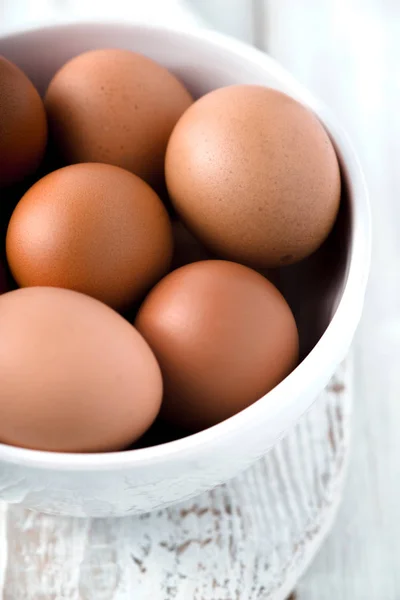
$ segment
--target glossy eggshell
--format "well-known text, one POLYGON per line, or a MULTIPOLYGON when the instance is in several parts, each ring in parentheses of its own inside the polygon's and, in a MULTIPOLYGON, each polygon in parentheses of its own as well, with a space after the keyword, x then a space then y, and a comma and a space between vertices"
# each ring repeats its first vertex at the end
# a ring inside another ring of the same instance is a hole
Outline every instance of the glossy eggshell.
POLYGON ((18 446, 49 451, 78 452, 110 451, 124 448, 143 434, 153 422, 159 410, 162 394, 162 381, 159 367, 148 345, 137 331, 113 310, 96 300, 69 290, 38 287, 13 291, 0 296, 0 442, 18 446))
POLYGON ((169 274, 151 291, 140 309, 135 324, 153 350, 161 368, 165 390, 161 415, 176 426, 196 431, 215 424, 233 415, 253 403, 274 387, 295 367, 298 356, 298 334, 294 318, 284 298, 272 284, 258 273, 244 266, 227 261, 209 260, 187 265, 169 274))
POLYGON ((144 181, 126 170, 114 166, 95 163, 68 166, 51 173, 32 186, 16 206, 8 227, 6 242, 7 258, 14 277, 21 287, 36 286, 64 287, 85 293, 119 309, 125 308, 138 299, 168 271, 172 256, 173 243, 171 226, 167 212, 157 195, 144 181))
POLYGON ((43 157, 47 139, 47 124, 45 110, 41 99, 35 87, 25 74, 14 64, 0 55, 0 188, 13 184, 20 181, 37 169, 43 157))
POLYGON ((311 111, 287 95, 266 87, 250 85, 236 85, 215 90, 196 101, 181 117, 170 138, 166 158, 166 178, 169 194, 177 213, 196 237, 217 256, 234 260, 257 268, 274 267, 295 262, 311 254, 321 245, 333 227, 339 207, 341 188, 339 167, 334 148, 323 126, 311 111))
POLYGON ((102 162, 116 165, 128 169, 153 185, 161 184, 164 178, 164 159, 168 139, 178 119, 193 101, 189 93, 176 77, 165 68, 143 55, 126 50, 116 49, 103 49, 86 52, 72 59, 59 70, 51 81, 45 97, 45 102, 51 133, 66 161, 70 163, 85 162, 102 162))

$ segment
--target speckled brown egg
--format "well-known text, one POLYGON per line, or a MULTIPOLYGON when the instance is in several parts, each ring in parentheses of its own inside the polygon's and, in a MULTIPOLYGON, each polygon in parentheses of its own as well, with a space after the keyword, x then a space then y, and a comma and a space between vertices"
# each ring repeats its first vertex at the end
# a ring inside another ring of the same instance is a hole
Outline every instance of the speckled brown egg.
POLYGON ((151 347, 161 367, 165 391, 161 413, 162 417, 177 426, 196 431, 215 424, 235 414, 260 398, 281 381, 296 365, 298 354, 298 335, 295 320, 285 299, 269 281, 250 268, 229 261, 209 260, 186 265, 168 275, 150 292, 139 311, 135 324, 151 347))
POLYGON ((0 188, 19 182, 34 171, 39 166, 44 154, 47 138, 47 124, 45 110, 41 99, 35 87, 25 74, 14 64, 0 55, 0 188))
POLYGON ((151 350, 140 334, 118 314, 97 300, 69 290, 36 287, 13 291, 0 296, 0 415, 0 442, 12 445, 49 451, 78 452, 109 451, 123 449, 142 435, 154 421, 159 410, 162 396, 162 381, 159 367, 151 350))
POLYGON ((175 128, 169 142, 166 158, 166 174, 168 190, 176 211, 196 237, 217 255, 244 263, 257 268, 273 267, 296 262, 314 252, 329 234, 335 221, 340 201, 340 172, 334 148, 323 126, 312 112, 287 95, 266 87, 250 85, 237 85, 218 89, 201 98, 186 111, 175 128))
POLYGON ((103 162, 119 166, 131 171, 153 185, 158 185, 163 181, 165 151, 170 134, 178 119, 193 101, 189 93, 177 78, 165 68, 143 55, 126 50, 114 49, 103 49, 90 51, 73 58, 56 73, 50 84, 45 97, 45 103, 51 132, 66 161, 70 163, 87 162, 103 162))
POLYGON ((8 227, 6 242, 7 259, 13 275, 20 286, 48 286, 68 288, 88 294, 115 308, 123 309, 138 299, 168 271, 172 256, 173 243, 171 226, 167 212, 157 194, 140 178, 121 168, 97 163, 85 163, 62 168, 49 174, 32 186, 16 206, 8 227))

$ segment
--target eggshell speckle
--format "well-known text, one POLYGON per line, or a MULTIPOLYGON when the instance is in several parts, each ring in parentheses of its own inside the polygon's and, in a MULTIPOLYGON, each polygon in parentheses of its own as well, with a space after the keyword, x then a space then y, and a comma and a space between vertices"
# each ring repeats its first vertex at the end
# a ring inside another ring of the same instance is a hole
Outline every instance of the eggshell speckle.
POLYGON ((161 184, 164 177, 164 158, 168 139, 174 126, 181 115, 193 101, 189 93, 173 74, 152 60, 140 54, 121 49, 103 49, 86 52, 72 59, 59 70, 50 83, 45 99, 51 133, 66 161, 70 163, 85 162, 103 162, 126 168, 153 185, 161 184))
POLYGON ((135 324, 153 350, 161 368, 165 391, 161 415, 176 426, 196 431, 224 420, 253 403, 274 387, 295 367, 298 356, 298 334, 293 316, 284 298, 272 284, 258 273, 247 267, 227 261, 209 260, 186 265, 169 274, 150 293, 140 309, 135 324))
POLYGON ((0 188, 16 183, 32 173, 39 165, 43 157, 47 140, 47 124, 45 110, 41 99, 35 87, 25 74, 14 64, 0 55, 0 188))
POLYGON ((51 173, 32 186, 17 205, 9 223, 6 242, 7 258, 13 275, 20 286, 50 286, 67 288, 82 292, 101 300, 114 308, 123 309, 139 298, 168 271, 171 262, 173 245, 171 225, 165 208, 155 192, 142 180, 126 170, 114 166, 95 163, 68 166, 51 173))
POLYGON ((33 449, 68 452, 85 452, 108 451, 122 449, 141 436, 153 422, 159 410, 162 394, 162 381, 159 368, 152 352, 140 334, 112 309, 89 297, 67 290, 37 287, 13 291, 0 296, 0 442, 33 449))
POLYGON ((287 95, 267 87, 248 85, 237 85, 218 89, 202 97, 185 112, 172 133, 166 154, 166 176, 169 193, 175 209, 188 227, 200 241, 218 256, 245 263, 256 268, 272 267, 296 262, 314 252, 329 234, 335 221, 340 201, 340 172, 334 148, 322 125, 312 112, 287 95))

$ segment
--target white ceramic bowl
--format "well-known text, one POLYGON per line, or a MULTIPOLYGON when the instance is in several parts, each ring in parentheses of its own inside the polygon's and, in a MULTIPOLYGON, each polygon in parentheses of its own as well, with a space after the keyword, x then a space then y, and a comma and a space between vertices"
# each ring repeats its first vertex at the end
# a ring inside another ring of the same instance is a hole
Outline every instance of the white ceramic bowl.
POLYGON ((19 65, 43 93, 53 73, 69 58, 85 50, 103 47, 120 47, 142 52, 168 67, 179 76, 196 97, 224 84, 251 83, 269 85, 288 93, 315 111, 331 135, 341 163, 345 193, 337 226, 322 250, 309 260, 282 272, 279 283, 287 295, 297 318, 302 339, 303 360, 289 376, 267 395, 245 410, 224 422, 198 434, 165 444, 148 448, 107 454, 66 454, 41 452, 0 445, 0 498, 10 502, 20 502, 31 508, 62 515, 93 516, 116 516, 151 511, 188 498, 230 479, 267 453, 313 403, 347 353, 361 314, 369 266, 370 246, 370 220, 366 188, 359 164, 347 137, 326 109, 273 60, 264 54, 237 41, 206 31, 184 32, 134 25, 110 24, 83 24, 53 27, 16 34, 0 39, 0 53, 19 65))

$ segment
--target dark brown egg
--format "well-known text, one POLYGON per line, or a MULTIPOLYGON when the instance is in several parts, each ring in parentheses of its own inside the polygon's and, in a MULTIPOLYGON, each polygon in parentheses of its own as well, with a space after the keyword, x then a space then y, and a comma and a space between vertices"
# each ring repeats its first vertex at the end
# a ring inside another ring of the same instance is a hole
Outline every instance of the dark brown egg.
POLYGON ((135 324, 151 347, 161 367, 165 389, 161 415, 174 425, 196 431, 217 423, 233 415, 259 399, 281 381, 296 365, 298 354, 298 334, 293 316, 284 298, 272 284, 258 273, 244 266, 231 262, 212 260, 187 265, 170 273, 150 292, 139 311, 135 324))
POLYGON ((13 275, 20 286, 44 286, 63 287, 82 292, 101 300, 114 308, 123 309, 138 299, 168 271, 171 261, 173 244, 171 226, 166 210, 155 192, 142 180, 128 171, 109 165, 90 163, 69 166, 51 173, 32 186, 17 205, 9 223, 6 242, 7 259, 13 275))
POLYGON ((168 190, 175 209, 193 234, 216 255, 238 261, 257 268, 273 267, 296 262, 314 252, 326 238, 335 222, 340 200, 340 172, 334 148, 322 125, 312 112, 285 94, 263 86, 239 85, 218 89, 201 98, 190 107, 180 119, 170 139, 166 157, 166 175, 168 190))
POLYGON ((45 102, 51 134, 67 163, 90 162, 103 162, 122 167, 134 173, 153 185, 161 184, 164 178, 164 160, 167 143, 172 130, 180 116, 193 101, 189 93, 173 74, 146 56, 126 50, 105 49, 90 51, 73 58, 58 71, 52 80, 46 93, 45 102))
POLYGON ((39 166, 44 154, 47 138, 47 123, 43 103, 35 87, 25 74, 14 64, 0 55, 0 188, 19 182, 34 171, 39 166))
POLYGON ((140 334, 116 312, 96 300, 69 290, 36 287, 13 291, 0 296, 0 414, 0 442, 18 446, 49 451, 78 452, 109 451, 123 449, 142 435, 154 421, 160 408, 162 393, 162 381, 159 367, 151 350, 140 334))

